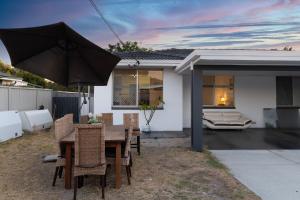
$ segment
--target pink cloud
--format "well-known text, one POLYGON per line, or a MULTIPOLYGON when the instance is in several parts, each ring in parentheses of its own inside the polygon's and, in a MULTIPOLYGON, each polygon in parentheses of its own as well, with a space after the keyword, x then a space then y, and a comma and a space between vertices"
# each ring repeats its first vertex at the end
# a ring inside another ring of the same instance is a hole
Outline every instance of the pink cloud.
MULTIPOLYGON (((252 15, 258 15, 267 13, 272 12, 283 9, 292 8, 293 6, 300 5, 300 1, 298 0, 277 0, 277 2, 273 3, 273 4, 260 7, 257 7, 250 10, 247 14, 251 16, 252 15)), ((257 0, 257 5, 260 5, 262 1, 261 0, 257 0)), ((268 2, 266 1, 265 1, 263 2, 268 2)))

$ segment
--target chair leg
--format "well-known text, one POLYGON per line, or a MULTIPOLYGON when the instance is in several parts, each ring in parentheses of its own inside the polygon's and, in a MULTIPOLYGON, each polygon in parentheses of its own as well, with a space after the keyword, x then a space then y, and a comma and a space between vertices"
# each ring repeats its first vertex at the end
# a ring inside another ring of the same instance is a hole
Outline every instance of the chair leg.
POLYGON ((78 181, 78 177, 74 177, 74 195, 73 200, 76 200, 77 193, 78 181))
POLYGON ((139 156, 140 154, 140 136, 137 136, 137 150, 139 156))
POLYGON ((133 164, 132 158, 132 154, 131 151, 129 152, 130 156, 130 161, 129 163, 130 165, 131 168, 133 164))
POLYGON ((59 168, 59 178, 62 178, 62 175, 64 167, 62 166, 60 167, 59 168))
POLYGON ((84 183, 84 176, 79 176, 78 179, 78 188, 79 188, 83 187, 84 183))
POLYGON ((106 198, 105 197, 105 175, 101 175, 100 178, 100 182, 102 190, 102 199, 106 198))
POLYGON ((129 173, 130 177, 132 177, 131 168, 129 165, 129 173))
POLYGON ((106 188, 107 185, 107 181, 106 180, 107 178, 105 173, 104 178, 104 185, 106 188))
POLYGON ((126 171, 128 183, 128 185, 131 185, 130 178, 130 170, 129 172, 130 169, 129 168, 131 167, 127 166, 126 167, 126 171))
POLYGON ((55 172, 52 185, 54 188, 56 181, 59 169, 59 167, 56 167, 55 170, 55 172))

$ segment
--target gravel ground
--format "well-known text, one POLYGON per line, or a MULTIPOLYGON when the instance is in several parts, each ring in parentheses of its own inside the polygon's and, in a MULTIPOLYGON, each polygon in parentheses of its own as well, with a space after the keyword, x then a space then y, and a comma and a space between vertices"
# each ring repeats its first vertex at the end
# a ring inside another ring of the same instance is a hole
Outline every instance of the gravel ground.
MULTIPOLYGON (((117 190, 113 188, 114 180, 113 174, 114 169, 108 170, 108 184, 106 188, 106 199, 120 200, 127 199, 133 200, 152 199, 170 200, 195 199, 207 200, 236 199, 256 200, 258 197, 235 179, 229 174, 227 169, 221 164, 208 152, 201 153, 193 152, 188 148, 189 142, 189 138, 171 139, 144 139, 141 157, 134 153, 134 159, 132 185, 127 185, 125 171, 123 168, 122 185, 121 189, 117 190)), ((54 200, 61 199, 72 200, 73 190, 65 190, 63 186, 63 180, 58 178, 56 187, 51 186, 52 179, 55 167, 54 163, 42 163, 42 156, 50 154, 55 154, 56 148, 52 131, 39 132, 41 133, 27 134, 20 138, 4 143, 0 144, 0 200, 37 200, 41 199, 48 200, 54 200)), ((99 180, 95 177, 88 177, 85 181, 85 186, 78 190, 78 199, 90 200, 101 199, 101 191, 99 187, 99 180)))

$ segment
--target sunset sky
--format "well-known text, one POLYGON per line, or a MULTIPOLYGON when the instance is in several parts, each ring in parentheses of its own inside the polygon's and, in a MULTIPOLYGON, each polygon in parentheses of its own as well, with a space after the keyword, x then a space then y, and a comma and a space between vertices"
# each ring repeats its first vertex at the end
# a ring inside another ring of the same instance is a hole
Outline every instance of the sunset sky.
MULTIPOLYGON (((273 48, 281 49, 285 46, 292 46, 300 51, 300 0, 94 0, 108 21, 123 40, 137 41, 143 46, 155 49, 170 48, 262 48, 268 49, 273 48)), ((105 48, 110 43, 116 43, 117 40, 91 6, 88 0, 0 0, 0 28, 5 28, 37 26, 63 21, 90 40, 105 48)), ((0 59, 10 63, 5 47, 0 41, 0 59)))

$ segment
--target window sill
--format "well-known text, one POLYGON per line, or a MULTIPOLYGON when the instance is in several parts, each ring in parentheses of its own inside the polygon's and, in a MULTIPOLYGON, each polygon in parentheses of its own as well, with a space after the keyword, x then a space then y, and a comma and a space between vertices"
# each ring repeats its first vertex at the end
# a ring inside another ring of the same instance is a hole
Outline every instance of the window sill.
MULTIPOLYGON (((127 106, 129 107, 124 106, 120 107, 116 106, 112 106, 111 109, 114 110, 141 110, 140 107, 133 107, 127 106)), ((158 110, 164 110, 164 108, 162 107, 158 108, 156 109, 158 110)))
POLYGON ((203 106, 203 109, 234 109, 237 107, 231 106, 203 106))

